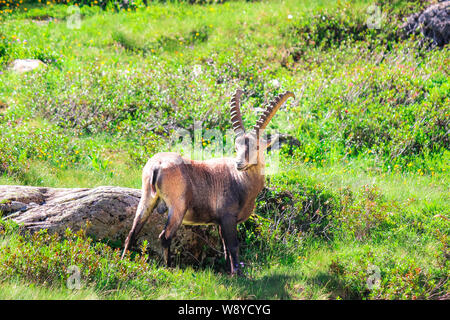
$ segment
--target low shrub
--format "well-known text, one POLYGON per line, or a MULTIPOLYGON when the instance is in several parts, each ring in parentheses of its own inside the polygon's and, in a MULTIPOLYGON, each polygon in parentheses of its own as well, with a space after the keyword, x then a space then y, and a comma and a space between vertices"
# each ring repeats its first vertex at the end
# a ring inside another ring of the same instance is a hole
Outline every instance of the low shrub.
POLYGON ((2 244, 2 253, 0 257, 0 274, 3 281, 18 279, 32 283, 50 286, 54 285, 65 286, 75 271, 79 271, 81 285, 92 287, 99 290, 116 289, 122 284, 137 280, 147 282, 148 286, 153 286, 156 280, 151 275, 152 271, 151 266, 147 262, 148 257, 143 249, 142 255, 137 254, 134 259, 130 259, 130 254, 122 261, 120 249, 114 250, 102 243, 93 243, 82 228, 75 234, 68 228, 63 237, 53 234, 49 234, 45 229, 31 234, 24 232, 20 236, 17 232, 17 225, 10 221, 0 221, 0 240, 2 244), (152 278, 151 283, 145 280, 152 278))
POLYGON ((449 275, 450 269, 450 265, 447 258, 443 261, 439 257, 435 262, 424 267, 419 265, 416 259, 406 256, 402 257, 395 253, 387 251, 381 252, 365 247, 360 255, 350 257, 345 255, 341 255, 334 259, 329 267, 330 273, 337 277, 335 283, 339 283, 340 290, 343 294, 342 298, 376 299, 391 300, 448 299, 448 294, 450 287, 450 280, 449 275))

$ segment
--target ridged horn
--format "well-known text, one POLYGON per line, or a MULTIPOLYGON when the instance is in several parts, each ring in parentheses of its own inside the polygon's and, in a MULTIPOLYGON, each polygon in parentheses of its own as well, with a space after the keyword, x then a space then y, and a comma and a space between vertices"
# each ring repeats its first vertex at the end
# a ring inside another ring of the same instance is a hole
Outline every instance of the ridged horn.
POLYGON ((233 95, 230 104, 230 112, 233 129, 235 131, 236 135, 240 135, 245 133, 245 130, 242 122, 242 118, 240 110, 240 98, 243 93, 242 89, 237 89, 233 95))
POLYGON ((272 118, 278 110, 284 103, 287 99, 291 97, 295 99, 295 95, 291 92, 289 91, 283 92, 285 93, 280 94, 273 99, 269 104, 267 108, 260 117, 256 124, 255 123, 254 130, 257 132, 261 130, 264 130, 269 123, 272 118))

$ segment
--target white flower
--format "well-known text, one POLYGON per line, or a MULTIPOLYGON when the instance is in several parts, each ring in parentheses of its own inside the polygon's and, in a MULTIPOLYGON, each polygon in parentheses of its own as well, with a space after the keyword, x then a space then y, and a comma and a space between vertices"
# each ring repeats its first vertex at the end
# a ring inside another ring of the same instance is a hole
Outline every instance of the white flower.
POLYGON ((193 72, 194 77, 198 77, 201 73, 202 75, 202 69, 201 65, 195 65, 193 68, 192 74, 193 72))
POLYGON ((274 79, 269 82, 273 87, 278 88, 280 87, 280 82, 276 79, 274 79))
POLYGON ((287 18, 290 20, 294 18, 293 17, 290 13, 287 18))

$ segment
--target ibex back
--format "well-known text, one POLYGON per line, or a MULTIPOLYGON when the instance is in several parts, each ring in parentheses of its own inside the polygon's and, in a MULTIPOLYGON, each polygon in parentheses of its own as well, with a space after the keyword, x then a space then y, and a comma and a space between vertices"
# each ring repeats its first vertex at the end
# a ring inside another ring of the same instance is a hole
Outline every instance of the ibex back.
POLYGON ((174 153, 159 153, 150 159, 143 170, 142 181, 142 195, 131 230, 126 240, 122 258, 136 236, 143 227, 152 211, 156 208, 159 213, 168 212, 168 219, 165 227, 159 236, 164 252, 164 257, 167 265, 171 265, 170 252, 170 244, 180 224, 197 225, 213 224, 218 225, 226 259, 230 264, 232 274, 239 272, 237 224, 247 220, 253 211, 257 195, 263 189, 265 180, 264 173, 264 151, 271 143, 262 139, 262 133, 276 112, 289 97, 294 97, 293 93, 286 92, 276 97, 269 105, 251 132, 246 133, 243 126, 240 110, 240 98, 242 91, 238 89, 231 100, 231 119, 236 136, 235 145, 237 154, 236 158, 225 158, 202 161, 191 160, 174 153))

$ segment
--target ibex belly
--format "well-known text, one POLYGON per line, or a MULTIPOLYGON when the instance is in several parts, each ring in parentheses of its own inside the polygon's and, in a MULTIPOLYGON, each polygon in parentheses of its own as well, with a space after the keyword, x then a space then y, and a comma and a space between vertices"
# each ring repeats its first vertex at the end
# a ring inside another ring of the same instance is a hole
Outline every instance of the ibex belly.
POLYGON ((183 219, 182 223, 185 225, 210 225, 217 224, 217 223, 216 219, 215 219, 208 214, 193 210, 194 209, 188 209, 183 219))

